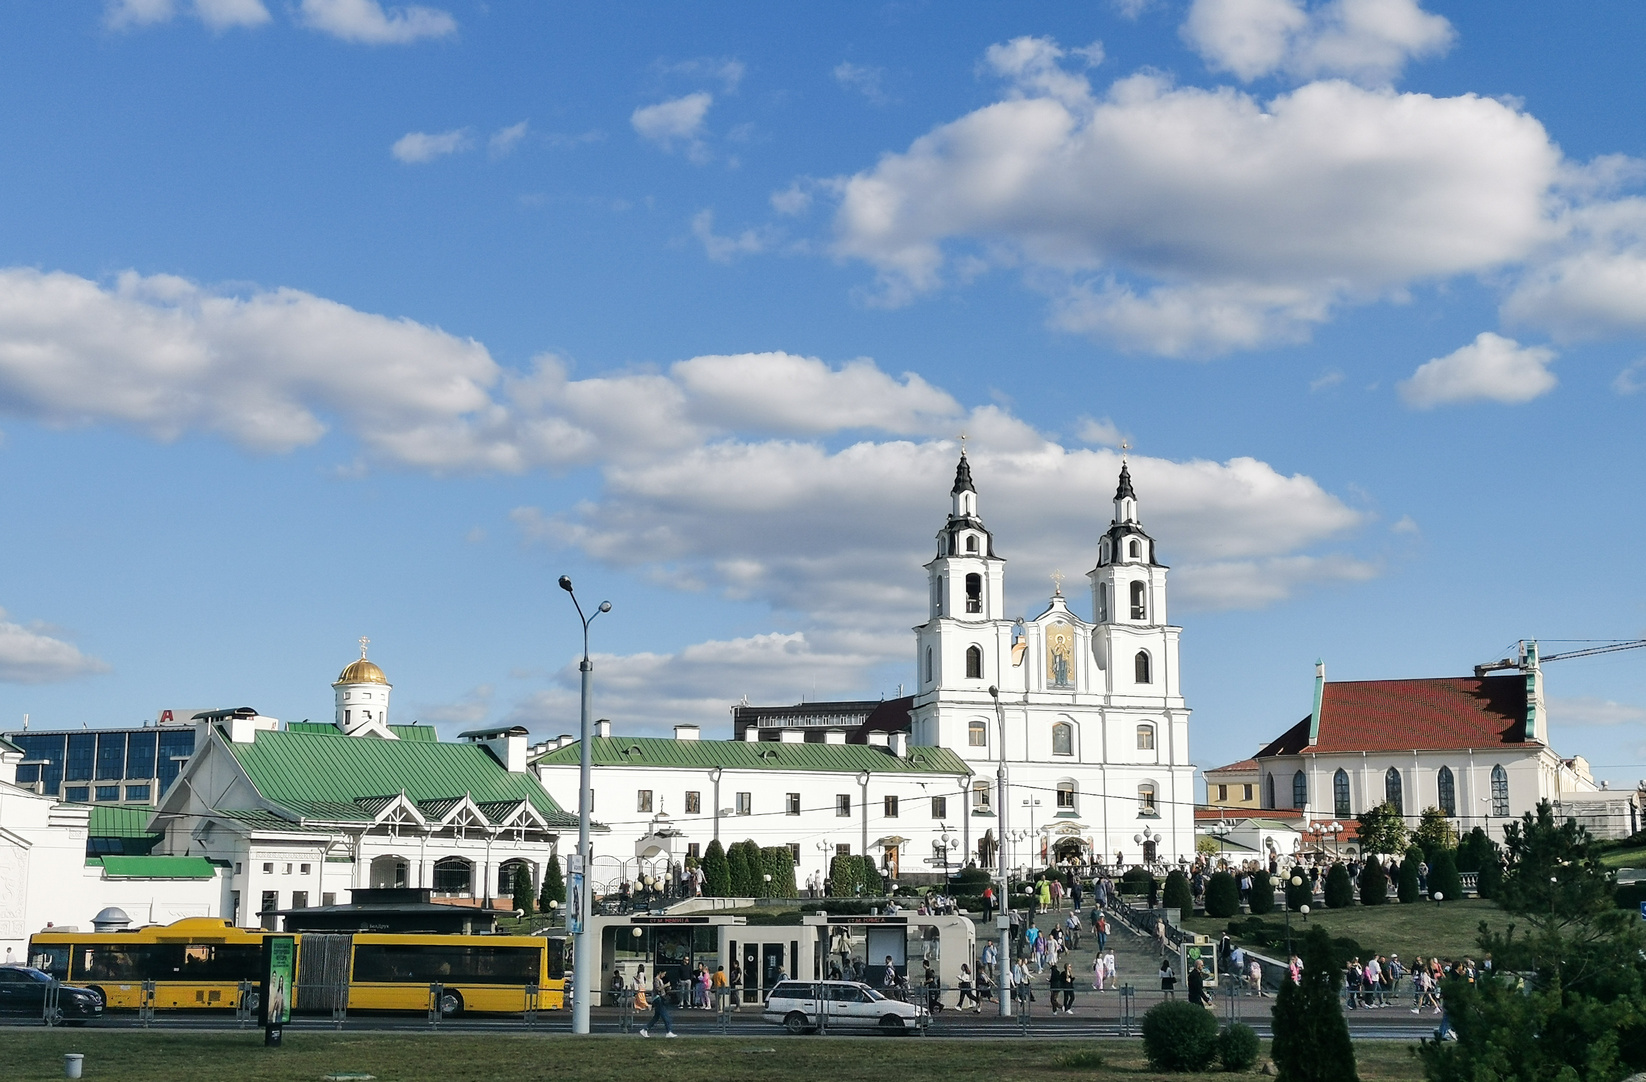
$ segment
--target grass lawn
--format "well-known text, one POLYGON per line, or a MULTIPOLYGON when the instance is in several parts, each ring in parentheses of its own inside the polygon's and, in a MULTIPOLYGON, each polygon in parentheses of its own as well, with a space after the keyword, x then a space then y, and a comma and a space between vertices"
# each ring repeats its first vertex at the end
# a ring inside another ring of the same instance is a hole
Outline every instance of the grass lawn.
MULTIPOLYGON (((612 1079, 666 1079, 670 1082, 769 1082, 774 1079, 886 1082, 887 1078, 926 1077, 993 1082, 1025 1082, 1182 1079, 1148 1070, 1139 1041, 1057 1041, 1011 1037, 998 1041, 925 1039, 687 1038, 671 1041, 633 1037, 534 1037, 526 1035, 286 1033, 284 1048, 263 1049, 261 1033, 171 1034, 93 1030, 76 1032, 8 1029, 0 1033, 0 1078, 15 1082, 62 1078, 62 1053, 71 1051, 85 1054, 85 1078, 145 1082, 228 1078, 234 1082, 317 1081, 334 1072, 364 1072, 384 1082, 488 1082, 495 1079, 542 1079, 546 1082, 607 1082, 612 1079), (1067 1069, 1061 1062, 1072 1053, 1096 1049, 1105 1057, 1104 1069, 1067 1069)), ((1408 1043, 1370 1042, 1356 1046, 1364 1082, 1422 1079, 1421 1068, 1408 1043)))
MULTIPOLYGON (((1490 900, 1467 899, 1438 905, 1425 902, 1339 909, 1312 906, 1307 925, 1295 912, 1291 918, 1294 934, 1307 927, 1323 926, 1334 936, 1348 936, 1383 954, 1398 953, 1408 965, 1417 956, 1429 957, 1437 952, 1442 958, 1479 957, 1481 952, 1475 941, 1479 923, 1484 919, 1497 931, 1508 923, 1506 915, 1490 900)), ((1184 920, 1185 928, 1217 938, 1226 930, 1230 920, 1199 917, 1184 920)), ((1286 919, 1279 907, 1261 919, 1278 924, 1286 919)))
POLYGON ((1637 847, 1615 849, 1604 852, 1600 858, 1603 865, 1610 868, 1637 868, 1646 867, 1646 847, 1637 847))

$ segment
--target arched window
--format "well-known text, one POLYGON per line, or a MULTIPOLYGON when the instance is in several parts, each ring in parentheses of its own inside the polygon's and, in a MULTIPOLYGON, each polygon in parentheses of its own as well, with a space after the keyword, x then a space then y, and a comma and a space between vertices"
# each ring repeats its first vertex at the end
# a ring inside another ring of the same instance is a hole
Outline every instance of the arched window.
MULTIPOLYGON (((514 883, 518 870, 524 869, 529 882, 534 881, 532 862, 520 859, 511 859, 498 866, 496 895, 500 898, 511 898, 514 890, 514 883)), ((536 894, 536 887, 533 883, 533 894, 536 894)))
POLYGON ((966 657, 966 676, 970 679, 982 679, 983 656, 980 646, 973 645, 967 648, 966 657))
POLYGON ((987 731, 986 724, 980 720, 974 720, 968 723, 968 745, 974 747, 987 747, 987 731))
POLYGON ((1157 798, 1157 790, 1154 782, 1143 782, 1138 787, 1139 817, 1150 817, 1158 815, 1157 798))
POLYGON ((966 551, 969 553, 976 553, 978 550, 978 540, 976 535, 968 535, 966 539, 966 551))
POLYGON ((1109 584, 1101 583, 1098 588, 1097 601, 1097 622, 1106 622, 1109 618, 1109 584))
POLYGON ((1098 561, 1100 565, 1106 563, 1109 558, 1109 542, 1106 538, 1100 542, 1100 549, 1098 561))
POLYGON ((1491 798, 1491 815, 1496 816, 1507 816, 1511 814, 1509 801, 1508 780, 1505 769, 1500 764, 1493 767, 1490 776, 1491 798))
POLYGON ((1265 787, 1264 806, 1267 810, 1276 808, 1274 778, 1272 774, 1265 777, 1265 787))
POLYGON ((1140 542, 1134 539, 1129 544, 1129 556, 1135 559, 1140 557, 1141 553, 1141 549, 1140 542))
POLYGON ((1053 755, 1068 756, 1073 756, 1073 725, 1067 722, 1057 722, 1052 727, 1052 751, 1053 755))
POLYGON ((1391 767, 1387 770, 1385 777, 1385 802, 1391 805, 1398 814, 1404 814, 1403 793, 1403 785, 1401 775, 1397 768, 1391 767))
POLYGON ((1149 654, 1145 651, 1139 651, 1134 657, 1135 682, 1139 684, 1148 684, 1152 683, 1151 660, 1149 654))
POLYGON ((1145 598, 1145 584, 1141 581, 1133 581, 1130 588, 1131 620, 1143 620, 1147 618, 1145 598))
POLYGON ((1137 750, 1155 750, 1155 727, 1151 724, 1145 723, 1137 725, 1136 734, 1137 750))
POLYGON ((446 857, 435 862, 433 870, 433 890, 435 894, 458 895, 472 895, 472 878, 473 866, 471 862, 461 857, 446 857))
POLYGON ((929 683, 933 680, 934 665, 934 657, 933 648, 928 645, 925 655, 925 670, 924 677, 925 681, 929 683))
POLYGON ((965 583, 967 599, 966 604, 967 612, 974 614, 982 612, 981 591, 982 583, 981 574, 971 573, 966 576, 965 583))
POLYGON ((1077 812, 1076 786, 1072 779, 1056 782, 1056 808, 1058 813, 1073 813, 1077 812))
POLYGON ((1345 770, 1339 768, 1334 775, 1333 781, 1334 803, 1334 817, 1341 819, 1351 816, 1350 785, 1348 776, 1345 770))
POLYGON ((1437 777, 1438 805, 1440 810, 1448 817, 1454 817, 1456 813, 1455 780, 1453 773, 1449 767, 1443 766, 1439 769, 1437 777))
POLYGON ((1302 809, 1307 806, 1308 788, 1306 775, 1303 771, 1299 770, 1294 773, 1292 781, 1292 807, 1296 809, 1302 809))

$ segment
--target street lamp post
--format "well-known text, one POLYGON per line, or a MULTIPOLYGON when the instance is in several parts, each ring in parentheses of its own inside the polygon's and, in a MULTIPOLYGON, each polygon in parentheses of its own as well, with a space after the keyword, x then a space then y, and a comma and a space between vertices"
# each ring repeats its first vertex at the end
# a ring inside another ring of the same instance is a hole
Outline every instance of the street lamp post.
POLYGON ((570 596, 582 625, 583 639, 583 655, 579 666, 581 677, 581 699, 578 866, 574 879, 575 897, 570 908, 577 927, 571 929, 574 939, 573 1006, 573 1034, 590 1034, 590 1007, 593 955, 587 924, 591 901, 588 875, 591 867, 590 841, 592 756, 591 751, 591 690, 592 668, 588 647, 588 628, 595 617, 612 609, 610 601, 602 601, 593 613, 585 615, 576 597, 570 576, 561 576, 557 583, 570 596))
POLYGON ((868 785, 870 778, 870 773, 866 770, 858 773, 856 777, 861 789, 861 853, 864 858, 869 857, 868 828, 868 785))
POLYGON ((1004 715, 998 687, 990 685, 989 692, 994 701, 998 730, 998 756, 997 779, 998 814, 997 835, 999 839, 998 854, 1001 908, 997 913, 997 927, 999 935, 996 988, 1001 1017, 1010 1017, 1012 1013, 1008 974, 1011 968, 1009 875, 1005 842, 1008 810, 1008 782, 1004 715))

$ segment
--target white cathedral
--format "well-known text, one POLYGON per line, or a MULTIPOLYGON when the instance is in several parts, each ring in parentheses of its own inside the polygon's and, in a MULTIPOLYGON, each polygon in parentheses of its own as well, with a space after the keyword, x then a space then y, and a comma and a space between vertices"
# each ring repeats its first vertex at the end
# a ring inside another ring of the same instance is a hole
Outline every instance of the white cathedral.
POLYGON ((1141 528, 1129 467, 1123 459, 1110 527, 1098 540, 1096 565, 1089 573, 1093 620, 1072 613, 1059 583, 1043 612, 1029 620, 1005 617, 1005 565, 983 520, 965 452, 956 470, 949 519, 937 536, 937 556, 927 564, 930 590, 929 619, 916 629, 919 684, 911 712, 911 745, 951 748, 973 769, 969 809, 974 856, 992 865, 1003 803, 1006 845, 1013 864, 1075 855, 1124 863, 1194 859, 1194 784, 1188 737, 1189 711, 1179 690, 1178 628, 1167 622, 1166 566, 1157 559, 1155 542, 1141 528), (1003 740, 1008 776, 1004 799, 994 789, 1003 740))

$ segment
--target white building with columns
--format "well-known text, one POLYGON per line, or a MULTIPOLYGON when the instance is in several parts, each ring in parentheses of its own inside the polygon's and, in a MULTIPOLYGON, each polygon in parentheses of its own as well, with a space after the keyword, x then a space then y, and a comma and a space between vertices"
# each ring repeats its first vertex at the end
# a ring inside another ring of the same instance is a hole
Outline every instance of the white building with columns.
POLYGON ((1010 619, 1005 612, 1005 563, 980 515, 978 494, 964 452, 955 473, 949 518, 937 535, 937 555, 928 564, 929 618, 916 629, 919 684, 912 712, 911 744, 950 748, 974 773, 969 811, 973 853, 992 863, 1003 804, 1008 857, 1017 864, 1073 855, 1110 862, 1167 861, 1193 857, 1193 774, 1188 741, 1189 710, 1181 694, 1178 646, 1180 631, 1167 617, 1167 567, 1157 559, 1156 543, 1141 526, 1129 465, 1123 462, 1109 526, 1096 540, 1095 566, 1089 573, 1092 619, 1073 613, 1059 583, 1042 611, 1032 618, 1010 619), (1004 799, 994 790, 1002 740, 1009 777, 1004 799))

